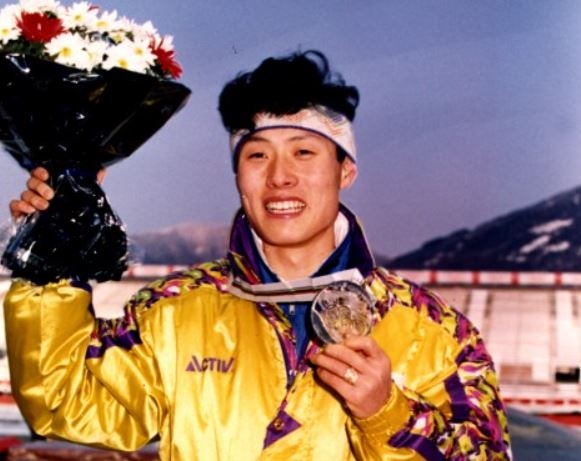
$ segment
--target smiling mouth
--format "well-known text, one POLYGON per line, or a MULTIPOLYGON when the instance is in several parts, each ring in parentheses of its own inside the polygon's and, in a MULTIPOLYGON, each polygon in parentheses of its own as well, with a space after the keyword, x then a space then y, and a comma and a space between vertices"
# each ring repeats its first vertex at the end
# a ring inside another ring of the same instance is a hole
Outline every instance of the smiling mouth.
POLYGON ((291 200, 293 201, 284 201, 270 202, 266 204, 266 210, 272 213, 277 214, 293 213, 298 212, 305 208, 306 206, 303 202, 299 201, 291 200))

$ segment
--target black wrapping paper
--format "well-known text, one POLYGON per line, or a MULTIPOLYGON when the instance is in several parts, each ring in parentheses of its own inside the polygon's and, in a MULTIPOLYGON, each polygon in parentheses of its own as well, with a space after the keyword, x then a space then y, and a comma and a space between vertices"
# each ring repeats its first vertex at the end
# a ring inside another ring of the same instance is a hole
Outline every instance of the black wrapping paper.
POLYGON ((95 180, 98 170, 122 160, 131 155, 175 114, 187 101, 190 90, 182 84, 117 68, 90 73, 42 59, 18 54, 0 54, 0 139, 5 149, 24 169, 31 170, 40 164, 49 170, 56 194, 48 210, 35 213, 25 218, 18 231, 10 240, 2 256, 2 264, 10 270, 13 277, 22 277, 39 284, 66 278, 94 279, 98 281, 118 280, 127 267, 127 238, 123 223, 111 207, 104 192, 95 180))

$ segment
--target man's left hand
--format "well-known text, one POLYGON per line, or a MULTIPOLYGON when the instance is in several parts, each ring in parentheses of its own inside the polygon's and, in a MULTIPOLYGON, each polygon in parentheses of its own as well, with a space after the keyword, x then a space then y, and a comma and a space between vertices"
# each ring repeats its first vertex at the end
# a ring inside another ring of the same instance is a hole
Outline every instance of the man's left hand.
POLYGON ((339 394, 344 400, 346 406, 354 417, 362 419, 375 415, 385 404, 391 393, 391 363, 389 358, 374 339, 368 336, 355 336, 347 338, 342 344, 328 344, 310 359, 316 367, 316 372, 321 381, 339 394))

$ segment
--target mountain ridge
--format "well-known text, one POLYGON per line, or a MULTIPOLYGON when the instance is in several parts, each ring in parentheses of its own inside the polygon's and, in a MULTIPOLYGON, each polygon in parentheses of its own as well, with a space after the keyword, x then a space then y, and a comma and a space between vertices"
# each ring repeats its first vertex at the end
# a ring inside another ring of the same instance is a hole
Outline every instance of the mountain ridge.
MULTIPOLYGON (((430 239, 415 249, 392 258, 376 254, 377 264, 394 269, 486 270, 506 271, 581 271, 581 185, 570 190, 556 194, 546 199, 483 222, 472 229, 460 228, 448 234, 430 239)), ((130 236, 131 247, 138 261, 148 264, 191 264, 223 257, 226 253, 230 225, 225 225, 188 222, 155 231, 130 236)))
POLYGON ((426 242, 417 249, 393 258, 387 263, 391 268, 457 270, 495 270, 528 271, 536 270, 553 271, 581 271, 581 185, 568 191, 562 192, 529 206, 518 209, 487 221, 471 229, 459 229, 445 236, 437 237, 426 242))

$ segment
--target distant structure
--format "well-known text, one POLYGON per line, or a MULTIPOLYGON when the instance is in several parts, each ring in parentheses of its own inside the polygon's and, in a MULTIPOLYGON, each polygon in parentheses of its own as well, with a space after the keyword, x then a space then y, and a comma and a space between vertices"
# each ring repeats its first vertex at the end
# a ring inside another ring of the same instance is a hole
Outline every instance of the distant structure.
POLYGON ((581 356, 581 273, 541 272, 491 272, 469 271, 398 270, 399 275, 431 288, 469 317, 480 330, 496 365, 502 393, 507 404, 530 413, 542 415, 555 420, 581 426, 581 391, 580 378, 581 356))

